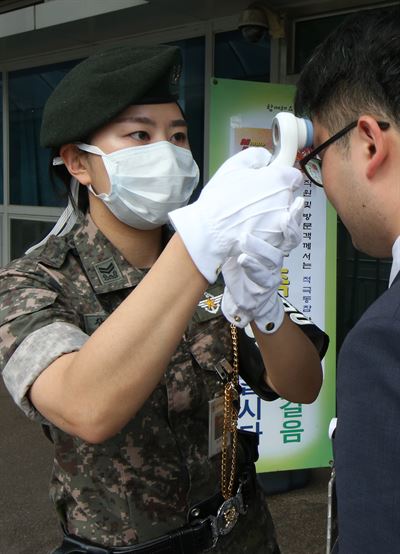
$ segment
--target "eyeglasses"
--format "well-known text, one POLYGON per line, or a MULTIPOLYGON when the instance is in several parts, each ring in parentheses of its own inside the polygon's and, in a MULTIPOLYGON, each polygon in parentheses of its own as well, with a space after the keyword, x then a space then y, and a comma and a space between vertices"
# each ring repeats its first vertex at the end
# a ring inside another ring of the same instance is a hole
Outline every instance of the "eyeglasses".
MULTIPOLYGON (((319 153, 325 149, 330 145, 342 137, 351 130, 357 126, 358 120, 350 124, 324 142, 318 147, 312 151, 302 159, 299 162, 301 168, 311 182, 320 187, 323 187, 322 170, 322 161, 319 155, 319 153)), ((390 124, 386 122, 378 121, 378 124, 381 130, 387 130, 390 126, 390 124)))

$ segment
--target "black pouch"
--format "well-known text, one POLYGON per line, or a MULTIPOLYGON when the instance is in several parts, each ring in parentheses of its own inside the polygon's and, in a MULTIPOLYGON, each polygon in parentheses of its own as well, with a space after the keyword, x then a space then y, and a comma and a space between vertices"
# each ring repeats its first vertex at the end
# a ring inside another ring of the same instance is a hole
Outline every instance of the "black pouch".
POLYGON ((258 460, 259 454, 258 450, 259 440, 259 436, 255 432, 238 429, 238 440, 241 447, 242 455, 239 464, 243 464, 254 463, 258 460))
POLYGON ((238 458, 238 464, 237 469, 239 480, 243 486, 243 493, 246 504, 249 504, 254 496, 256 491, 257 483, 255 463, 258 459, 259 455, 258 449, 259 441, 259 436, 255 432, 238 429, 238 441, 240 448, 240 454, 238 458))

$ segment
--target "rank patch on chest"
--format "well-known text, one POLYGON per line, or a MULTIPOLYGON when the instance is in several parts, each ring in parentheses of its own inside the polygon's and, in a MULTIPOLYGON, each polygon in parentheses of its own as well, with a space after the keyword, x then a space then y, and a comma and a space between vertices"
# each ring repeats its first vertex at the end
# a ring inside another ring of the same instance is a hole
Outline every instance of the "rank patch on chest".
POLYGON ((91 335, 105 320, 107 316, 105 313, 99 313, 97 314, 85 314, 83 315, 85 330, 88 335, 91 335))
POLYGON ((108 259, 94 265, 94 267, 101 283, 105 285, 122 279, 122 275, 113 257, 108 259))
POLYGON ((223 295, 219 294, 215 296, 210 293, 205 292, 202 298, 198 304, 198 306, 207 312, 212 314, 216 314, 219 310, 223 295))

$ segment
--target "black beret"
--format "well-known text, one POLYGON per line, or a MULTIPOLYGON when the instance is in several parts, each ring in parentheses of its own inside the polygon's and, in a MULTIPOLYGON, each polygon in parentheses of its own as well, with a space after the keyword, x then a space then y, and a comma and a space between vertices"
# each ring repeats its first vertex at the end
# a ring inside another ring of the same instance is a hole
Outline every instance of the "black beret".
POLYGON ((130 105, 137 104, 170 102, 178 99, 178 84, 181 68, 180 48, 171 46, 161 46, 142 48, 123 46, 113 48, 93 55, 77 65, 65 76, 52 93, 46 103, 43 114, 40 139, 41 145, 45 147, 59 147, 63 144, 84 140, 130 105))

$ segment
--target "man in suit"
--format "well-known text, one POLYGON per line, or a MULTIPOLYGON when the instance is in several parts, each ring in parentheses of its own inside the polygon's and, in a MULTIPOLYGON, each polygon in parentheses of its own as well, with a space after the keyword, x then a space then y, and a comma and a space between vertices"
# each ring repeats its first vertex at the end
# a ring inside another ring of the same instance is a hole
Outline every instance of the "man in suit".
POLYGON ((400 278, 398 272, 400 268, 400 9, 399 5, 391 9, 359 13, 347 18, 316 50, 300 75, 295 104, 296 115, 311 117, 314 128, 314 151, 302 161, 303 169, 315 183, 322 186, 350 234, 355 247, 371 256, 382 258, 393 255, 393 263, 388 290, 373 303, 348 335, 339 354, 337 376, 337 402, 338 422, 334 442, 337 488, 339 541, 335 551, 341 554, 398 554, 400 550, 400 278))

